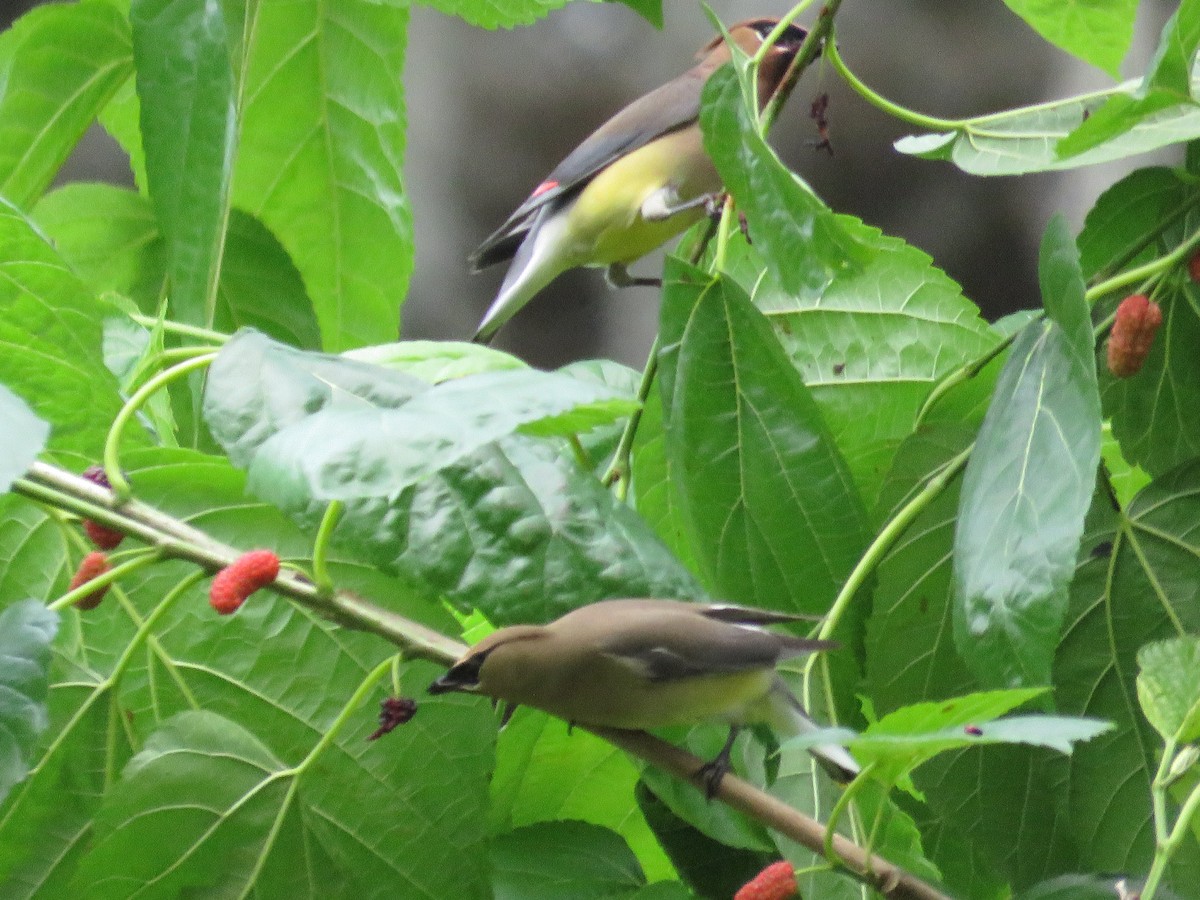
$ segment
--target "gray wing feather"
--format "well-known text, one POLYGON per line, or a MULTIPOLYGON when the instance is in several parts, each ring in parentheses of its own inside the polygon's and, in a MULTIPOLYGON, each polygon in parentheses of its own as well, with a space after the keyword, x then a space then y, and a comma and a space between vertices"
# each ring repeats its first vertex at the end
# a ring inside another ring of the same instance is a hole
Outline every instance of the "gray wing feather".
POLYGON ((542 184, 555 183, 554 187, 536 192, 524 201, 501 226, 480 245, 469 258, 472 268, 477 270, 510 258, 529 229, 533 213, 556 198, 565 199, 613 161, 645 145, 659 137, 695 122, 699 113, 701 90, 709 72, 697 67, 629 104, 588 137, 549 174, 542 184))

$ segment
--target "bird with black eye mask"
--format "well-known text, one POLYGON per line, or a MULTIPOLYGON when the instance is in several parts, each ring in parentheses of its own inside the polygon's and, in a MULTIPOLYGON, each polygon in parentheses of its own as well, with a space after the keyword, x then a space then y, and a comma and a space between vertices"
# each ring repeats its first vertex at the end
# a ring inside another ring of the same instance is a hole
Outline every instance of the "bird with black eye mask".
MULTIPOLYGON (((583 606, 546 625, 517 625, 497 630, 469 650, 447 673, 429 686, 432 694, 456 691, 486 695, 510 706, 529 705, 579 725, 631 729, 652 729, 717 721, 731 726, 725 748, 702 771, 711 795, 729 767, 729 755, 740 727, 765 723, 783 737, 799 735, 817 727, 776 672, 776 664, 786 659, 837 646, 833 643, 772 632, 764 626, 797 621, 797 616, 742 607, 667 600, 624 599, 604 601, 583 606)), ((836 781, 850 781, 861 769, 846 749, 836 744, 820 744, 809 751, 836 781)))
MULTIPOLYGON (((626 267, 701 219, 723 186, 705 150, 698 120, 703 87, 711 74, 731 59, 730 47, 720 35, 700 50, 696 66, 625 107, 589 136, 554 169, 500 227, 469 257, 473 271, 511 260, 501 286, 473 338, 483 343, 564 270, 584 266, 606 267, 612 285, 659 284, 656 278, 632 278, 626 267)), ((758 71, 758 103, 762 108, 776 91, 808 32, 790 24, 764 57, 758 71)), ((729 29, 730 40, 749 55, 755 54, 778 24, 778 19, 762 18, 739 23, 729 29)))

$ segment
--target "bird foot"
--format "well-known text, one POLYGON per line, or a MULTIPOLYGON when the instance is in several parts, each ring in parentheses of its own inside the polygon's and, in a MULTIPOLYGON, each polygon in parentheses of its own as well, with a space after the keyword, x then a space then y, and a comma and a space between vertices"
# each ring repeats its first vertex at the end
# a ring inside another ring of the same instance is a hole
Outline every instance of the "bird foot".
POLYGON ((711 761, 703 765, 696 771, 695 776, 704 785, 706 798, 711 801, 716 795, 725 776, 731 769, 731 764, 728 757, 724 755, 720 755, 711 761))

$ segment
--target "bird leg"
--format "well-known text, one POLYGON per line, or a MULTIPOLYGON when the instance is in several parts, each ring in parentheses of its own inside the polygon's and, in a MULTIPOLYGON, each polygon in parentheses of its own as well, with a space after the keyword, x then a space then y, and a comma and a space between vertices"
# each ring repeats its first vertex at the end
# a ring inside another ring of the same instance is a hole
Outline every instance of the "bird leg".
POLYGON ((731 725, 728 737, 721 751, 710 761, 701 766, 696 773, 696 777, 702 781, 705 787, 706 796, 710 800, 715 796, 723 778, 731 769, 731 752, 740 730, 740 726, 731 725))
POLYGON ((606 280, 613 288, 623 288, 639 286, 652 287, 662 287, 662 278, 652 277, 640 277, 632 275, 624 263, 613 263, 606 270, 606 280))
POLYGON ((724 194, 703 194, 687 200, 680 200, 674 189, 667 187, 659 190, 649 196, 642 204, 641 213, 643 219, 652 222, 661 221, 683 212, 702 207, 708 210, 722 198, 724 194))

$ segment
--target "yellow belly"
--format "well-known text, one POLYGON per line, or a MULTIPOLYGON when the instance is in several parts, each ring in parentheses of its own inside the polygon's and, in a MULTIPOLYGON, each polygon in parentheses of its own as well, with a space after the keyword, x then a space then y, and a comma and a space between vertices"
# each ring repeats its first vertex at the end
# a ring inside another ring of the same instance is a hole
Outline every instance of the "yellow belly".
POLYGON ((581 193, 568 214, 568 232, 572 237, 574 254, 582 265, 606 265, 631 262, 649 253, 703 217, 704 208, 691 209, 658 221, 648 221, 641 216, 641 209, 646 200, 664 187, 672 186, 681 202, 719 190, 720 183, 714 168, 702 148, 699 129, 691 127, 660 138, 616 161, 600 172, 581 193))

